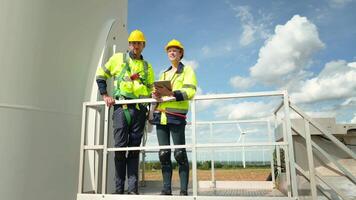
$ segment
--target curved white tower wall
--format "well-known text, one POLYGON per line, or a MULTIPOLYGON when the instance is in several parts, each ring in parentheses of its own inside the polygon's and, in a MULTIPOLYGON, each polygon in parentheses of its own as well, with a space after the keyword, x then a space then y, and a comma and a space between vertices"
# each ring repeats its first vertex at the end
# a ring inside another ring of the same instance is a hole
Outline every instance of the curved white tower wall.
POLYGON ((0 199, 15 200, 71 200, 75 198, 77 192, 80 132, 82 102, 90 100, 91 95, 94 99, 96 92, 92 93, 95 70, 99 63, 106 41, 106 37, 113 20, 117 19, 117 33, 115 42, 118 51, 127 49, 127 33, 126 29, 127 13, 127 0, 30 0, 0 0, 0 199))

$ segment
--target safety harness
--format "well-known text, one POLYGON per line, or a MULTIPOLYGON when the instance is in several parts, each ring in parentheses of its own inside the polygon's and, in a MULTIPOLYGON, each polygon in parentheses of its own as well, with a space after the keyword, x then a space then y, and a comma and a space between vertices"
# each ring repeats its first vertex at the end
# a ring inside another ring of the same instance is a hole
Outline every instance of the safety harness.
POLYGON ((184 119, 188 118, 186 116, 186 115, 173 112, 168 111, 163 109, 160 109, 156 108, 156 110, 167 114, 183 118, 184 119))
MULTIPOLYGON (((119 76, 116 77, 118 87, 117 88, 118 91, 117 91, 115 95, 118 99, 118 100, 122 100, 127 99, 126 97, 120 94, 120 86, 119 88, 120 82, 124 80, 124 76, 127 71, 128 71, 131 76, 131 68, 130 68, 128 59, 126 54, 122 55, 124 56, 123 58, 125 65, 123 69, 121 71, 119 75, 119 76)), ((145 84, 147 87, 148 82, 147 78, 148 74, 148 65, 147 61, 143 60, 144 64, 144 71, 143 78, 142 78, 137 74, 143 71, 138 72, 135 74, 134 75, 140 79, 141 83, 145 84)), ((130 113, 128 109, 128 105, 126 104, 122 104, 122 106, 126 120, 128 125, 131 125, 132 119, 130 113)), ((136 103, 136 107, 139 109, 138 105, 136 103)))

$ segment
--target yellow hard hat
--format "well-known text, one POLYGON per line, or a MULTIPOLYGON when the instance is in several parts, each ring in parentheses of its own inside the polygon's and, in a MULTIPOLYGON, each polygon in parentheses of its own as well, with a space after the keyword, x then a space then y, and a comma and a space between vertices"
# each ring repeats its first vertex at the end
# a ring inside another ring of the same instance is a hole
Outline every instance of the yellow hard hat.
POLYGON ((181 43, 181 42, 175 39, 174 39, 170 41, 169 41, 165 47, 165 50, 168 51, 168 48, 173 47, 177 47, 183 50, 184 50, 184 47, 181 43))
POLYGON ((128 42, 146 42, 145 37, 142 31, 135 29, 137 30, 132 31, 129 36, 128 38, 128 42))

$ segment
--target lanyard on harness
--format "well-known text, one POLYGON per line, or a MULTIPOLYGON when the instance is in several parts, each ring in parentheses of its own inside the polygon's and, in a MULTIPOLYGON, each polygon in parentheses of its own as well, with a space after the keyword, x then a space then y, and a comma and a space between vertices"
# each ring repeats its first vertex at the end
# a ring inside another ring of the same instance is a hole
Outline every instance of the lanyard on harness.
POLYGON ((126 120, 128 125, 131 125, 131 116, 129 111, 128 108, 127 104, 123 104, 122 106, 125 117, 126 120))

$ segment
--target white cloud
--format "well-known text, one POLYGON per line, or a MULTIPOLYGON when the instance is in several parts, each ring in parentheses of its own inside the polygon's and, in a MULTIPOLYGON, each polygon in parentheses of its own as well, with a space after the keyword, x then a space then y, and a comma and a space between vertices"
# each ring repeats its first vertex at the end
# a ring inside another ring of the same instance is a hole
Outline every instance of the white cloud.
POLYGON ((256 21, 250 11, 250 7, 248 6, 235 6, 228 2, 230 7, 235 11, 236 11, 236 17, 240 19, 242 25, 242 29, 243 31, 239 41, 241 46, 246 46, 250 44, 259 38, 267 38, 268 34, 266 30, 265 23, 269 21, 269 16, 264 16, 262 13, 262 16, 258 18, 260 19, 256 21))
POLYGON ((352 97, 347 99, 342 103, 341 102, 341 106, 356 106, 356 97, 352 97))
POLYGON ((253 16, 250 12, 250 8, 247 6, 234 6, 231 2, 227 1, 227 3, 231 9, 235 12, 235 16, 240 20, 242 29, 242 35, 227 34, 226 37, 221 38, 217 40, 212 41, 205 45, 200 49, 202 54, 206 58, 212 58, 216 57, 223 56, 230 53, 234 51, 241 46, 246 46, 250 44, 254 41, 258 39, 265 39, 269 37, 269 31, 267 28, 271 23, 271 19, 270 15, 266 15, 260 11, 256 21, 253 16), (238 40, 235 38, 239 38, 238 40))
POLYGON ((284 83, 284 85, 281 85, 279 89, 282 90, 287 90, 291 93, 298 91, 302 86, 304 81, 313 76, 313 73, 310 71, 306 71, 302 70, 301 71, 292 74, 294 75, 289 78, 288 82, 284 83))
POLYGON ((230 79, 230 86, 231 84, 234 88, 239 89, 246 89, 252 87, 255 83, 256 82, 252 79, 247 77, 235 76, 230 79))
POLYGON ((356 62, 350 62, 352 63, 348 63, 348 66, 356 69, 356 62))
POLYGON ((197 101, 196 107, 197 111, 203 111, 207 109, 209 109, 214 106, 217 102, 216 100, 201 100, 197 101))
POLYGON ((197 69, 199 65, 198 61, 194 60, 187 60, 183 58, 182 61, 182 63, 186 64, 184 65, 189 65, 190 66, 194 69, 197 69))
POLYGON ((291 95, 292 101, 303 103, 308 103, 317 101, 334 99, 347 98, 356 96, 356 69, 350 66, 346 62, 341 60, 342 61, 333 61, 326 64, 324 68, 317 77, 307 80, 303 84, 299 91, 294 93, 291 95))
POLYGON ((235 10, 238 12, 237 15, 240 19, 242 24, 243 32, 240 39, 240 43, 242 46, 246 46, 253 42, 255 39, 256 27, 253 23, 253 17, 251 13, 249 11, 249 7, 247 6, 240 6, 235 8, 235 10))
POLYGON ((276 106, 273 104, 261 102, 251 102, 245 101, 247 102, 237 103, 239 104, 221 105, 215 112, 216 116, 221 117, 226 117, 231 120, 234 119, 243 119, 260 118, 270 116, 272 113, 272 111, 276 106))
POLYGON ((318 32, 316 26, 305 17, 300 17, 299 15, 295 15, 284 25, 277 25, 275 29, 275 33, 265 44, 260 50, 258 60, 256 64, 250 68, 250 75, 265 83, 274 83, 283 84, 295 76, 292 75, 298 73, 306 67, 310 61, 312 55, 324 47, 324 45, 319 38, 318 32))
POLYGON ((351 119, 350 123, 356 123, 356 113, 354 113, 354 117, 355 118, 351 119))
POLYGON ((255 32, 254 28, 250 25, 243 25, 242 28, 243 26, 243 31, 242 35, 240 39, 240 43, 242 46, 246 46, 253 42, 255 40, 254 36, 255 32))
MULTIPOLYGON (((196 105, 197 111, 203 111, 209 108, 210 108, 216 104, 218 102, 215 100, 199 100, 196 105)), ((203 89, 198 86, 197 90, 196 95, 204 95, 203 89)), ((212 93, 206 93, 209 94, 214 94, 212 93)))

